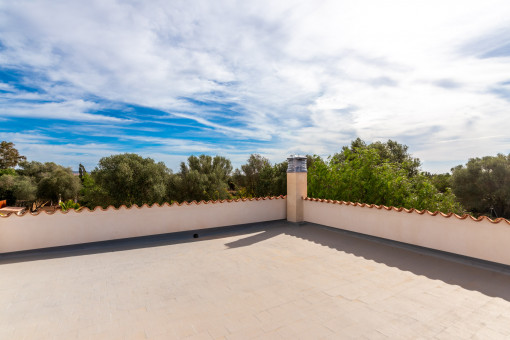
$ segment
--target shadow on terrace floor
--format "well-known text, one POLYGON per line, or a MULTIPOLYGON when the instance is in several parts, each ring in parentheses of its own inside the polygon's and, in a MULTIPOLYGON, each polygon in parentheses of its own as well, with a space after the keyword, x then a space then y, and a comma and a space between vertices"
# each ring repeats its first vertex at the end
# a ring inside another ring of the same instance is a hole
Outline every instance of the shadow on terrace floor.
POLYGON ((255 234, 229 243, 224 244, 229 248, 233 248, 246 247, 269 239, 277 236, 284 233, 288 229, 277 228, 273 229, 269 227, 268 229, 262 230, 255 234))
POLYGON ((470 290, 478 291, 488 296, 501 298, 510 301, 510 267, 472 259, 455 255, 407 245, 399 244, 395 242, 365 236, 345 231, 335 230, 321 226, 307 223, 296 228, 285 228, 285 234, 307 240, 321 245, 380 263, 432 279, 438 280, 470 290))
POLYGON ((0 265, 5 264, 59 258, 113 252, 170 245, 175 244, 198 242, 221 238, 236 235, 256 234, 231 243, 231 248, 251 245, 282 233, 284 229, 274 229, 275 226, 280 226, 288 224, 283 220, 232 226, 181 232, 132 238, 81 244, 57 247, 24 251, 4 254, 0 254, 0 265))
POLYGON ((10 254, 0 254, 0 265, 12 263, 111 252, 192 242, 197 242, 237 235, 242 236, 238 240, 224 244, 229 248, 247 247, 253 244, 284 234, 310 241, 314 243, 367 259, 419 275, 438 280, 470 290, 478 291, 488 296, 497 297, 510 301, 510 267, 488 263, 450 254, 433 251, 422 248, 399 244, 394 242, 329 228, 309 223, 298 225, 281 220, 240 226, 226 227, 204 230, 152 236, 54 248, 10 254), (193 233, 198 233, 199 238, 193 238, 193 233))

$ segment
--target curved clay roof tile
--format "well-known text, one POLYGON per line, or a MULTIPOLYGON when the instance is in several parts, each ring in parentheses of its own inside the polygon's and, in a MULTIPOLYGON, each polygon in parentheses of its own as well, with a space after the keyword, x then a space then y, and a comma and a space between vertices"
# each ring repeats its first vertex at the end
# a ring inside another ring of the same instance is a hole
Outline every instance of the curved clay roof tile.
POLYGON ((432 212, 428 210, 418 210, 413 208, 409 209, 401 207, 397 207, 371 204, 341 201, 306 197, 304 200, 312 201, 335 204, 344 205, 351 205, 355 206, 373 208, 379 209, 384 209, 388 211, 393 210, 399 212, 403 211, 407 213, 411 213, 415 212, 421 215, 426 213, 432 216, 441 215, 442 217, 449 218, 453 216, 461 220, 463 220, 469 217, 472 221, 479 222, 486 220, 494 224, 499 223, 503 221, 510 225, 510 221, 506 219, 502 218, 497 218, 493 220, 486 216, 481 216, 477 218, 469 214, 465 214, 461 216, 451 212, 449 213, 445 213, 438 211, 432 212))

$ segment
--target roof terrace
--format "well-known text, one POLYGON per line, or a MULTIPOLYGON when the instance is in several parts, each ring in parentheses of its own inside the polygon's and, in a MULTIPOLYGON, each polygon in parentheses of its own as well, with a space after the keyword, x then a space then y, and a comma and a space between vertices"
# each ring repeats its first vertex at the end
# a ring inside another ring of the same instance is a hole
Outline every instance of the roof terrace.
POLYGON ((0 217, 0 339, 80 338, 101 339, 282 339, 341 339, 358 338, 510 339, 510 223, 505 220, 477 219, 461 216, 306 198, 306 173, 301 166, 300 171, 288 172, 288 197, 128 208, 62 213, 0 217))
POLYGON ((21 256, 3 255, 0 261, 0 339, 70 338, 117 339, 249 339, 253 338, 276 339, 381 339, 435 338, 440 339, 508 339, 510 335, 510 276, 504 272, 505 267, 489 268, 467 264, 462 258, 399 245, 308 223, 297 226, 285 221, 275 221, 222 230, 204 231, 197 240, 188 233, 68 247, 56 250, 25 253, 21 256))

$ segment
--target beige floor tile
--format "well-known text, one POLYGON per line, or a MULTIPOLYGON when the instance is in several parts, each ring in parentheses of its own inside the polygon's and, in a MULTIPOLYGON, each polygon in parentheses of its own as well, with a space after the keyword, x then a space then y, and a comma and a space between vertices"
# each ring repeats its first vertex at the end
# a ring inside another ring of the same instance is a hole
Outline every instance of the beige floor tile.
POLYGON ((474 338, 485 339, 510 338, 510 275, 468 266, 327 230, 313 225, 294 226, 280 221, 248 231, 201 239, 193 242, 176 242, 150 247, 112 249, 108 251, 69 252, 65 256, 3 262, 0 255, 0 339, 187 339, 345 339, 474 338), (251 244, 245 240, 267 233, 260 241, 251 244))

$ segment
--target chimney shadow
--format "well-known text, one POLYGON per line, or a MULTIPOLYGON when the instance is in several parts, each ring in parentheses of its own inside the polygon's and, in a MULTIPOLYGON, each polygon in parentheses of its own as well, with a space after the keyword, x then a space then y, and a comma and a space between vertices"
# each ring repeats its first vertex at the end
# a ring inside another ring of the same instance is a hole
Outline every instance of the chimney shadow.
POLYGON ((359 257, 416 274, 435 280, 439 280, 452 285, 457 285, 465 289, 479 292, 492 297, 498 297, 510 302, 510 266, 481 260, 401 243, 313 224, 307 223, 299 228, 289 228, 285 230, 285 234, 309 241, 359 257))

